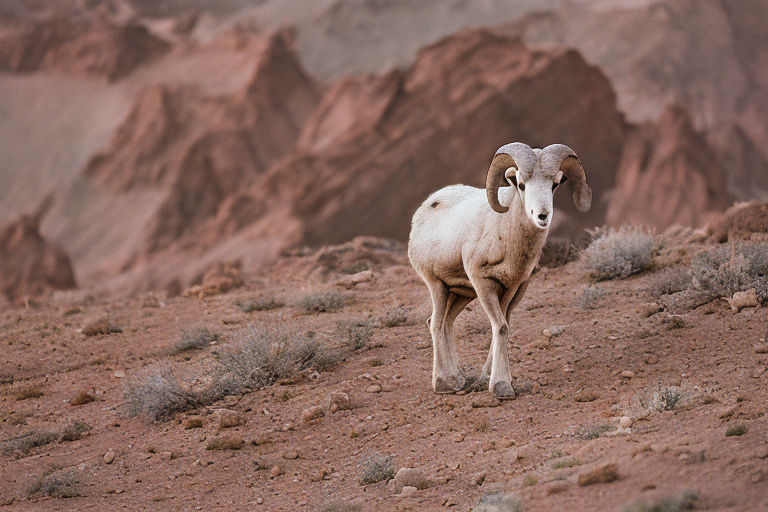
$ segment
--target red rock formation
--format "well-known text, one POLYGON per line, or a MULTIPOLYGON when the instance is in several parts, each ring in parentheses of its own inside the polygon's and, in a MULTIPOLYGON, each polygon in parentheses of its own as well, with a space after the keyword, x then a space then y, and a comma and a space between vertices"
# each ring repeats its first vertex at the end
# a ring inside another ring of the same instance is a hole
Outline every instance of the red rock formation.
POLYGON ((17 302, 29 297, 39 296, 52 290, 74 288, 76 284, 70 259, 62 249, 43 238, 39 231, 39 218, 25 215, 0 228, 0 293, 13 302, 17 302))
POLYGON ((314 109, 320 97, 319 87, 304 71, 297 59, 288 32, 279 32, 259 41, 253 50, 257 61, 252 78, 242 91, 231 96, 216 97, 206 96, 194 88, 156 86, 144 92, 106 150, 92 158, 83 174, 100 185, 118 193, 129 191, 136 187, 154 187, 161 191, 164 197, 146 230, 145 242, 136 255, 142 259, 170 245, 216 214, 226 198, 252 183, 266 168, 293 148, 302 125, 314 109))
POLYGON ((713 214, 721 212, 731 204, 732 198, 727 189, 726 176, 728 171, 701 133, 693 129, 687 110, 678 106, 672 106, 666 110, 656 123, 648 123, 638 128, 628 139, 617 173, 616 187, 611 196, 607 217, 608 224, 618 225, 625 223, 647 225, 662 230, 672 225, 695 226, 703 225, 713 214))
POLYGON ((347 78, 336 84, 324 97, 315 115, 309 120, 301 136, 298 151, 276 165, 253 186, 243 202, 265 205, 278 223, 278 215, 288 215, 303 227, 302 243, 317 245, 344 241, 361 234, 406 239, 413 210, 432 190, 456 182, 482 187, 489 159, 498 146, 511 141, 523 141, 539 147, 555 142, 568 144, 581 155, 596 197, 591 214, 582 216, 576 212, 566 194, 559 194, 555 205, 562 210, 559 219, 570 218, 572 228, 602 222, 605 211, 604 196, 614 183, 613 171, 619 161, 626 127, 616 107, 613 91, 601 72, 587 64, 577 52, 565 50, 546 52, 531 51, 518 40, 478 30, 461 32, 423 50, 412 68, 378 77, 347 78))
POLYGON ((76 19, 60 17, 53 17, 43 21, 23 22, 19 26, 7 27, 0 33, 0 69, 8 71, 25 72, 40 70, 54 70, 70 74, 81 74, 106 77, 110 80, 116 80, 128 74, 139 65, 149 61, 164 53, 170 48, 169 44, 153 35, 143 26, 132 24, 119 25, 98 17, 76 19))

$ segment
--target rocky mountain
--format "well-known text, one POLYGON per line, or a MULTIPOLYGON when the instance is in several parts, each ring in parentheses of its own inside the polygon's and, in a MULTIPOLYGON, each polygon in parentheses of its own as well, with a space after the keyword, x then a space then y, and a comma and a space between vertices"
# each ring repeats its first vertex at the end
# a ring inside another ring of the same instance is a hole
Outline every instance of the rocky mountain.
POLYGON ((611 193, 606 219, 609 224, 618 225, 625 223, 645 225, 662 230, 674 224, 685 226, 701 226, 720 214, 734 201, 727 189, 727 169, 701 132, 695 131, 687 109, 677 106, 670 106, 656 122, 646 123, 634 129, 628 137, 617 173, 616 185, 611 193))
POLYGON ((73 270, 69 257, 63 249, 44 238, 39 232, 39 217, 35 215, 24 215, 0 227, 0 295, 15 303, 55 290, 75 288, 76 284, 73 270))
POLYGON ((79 18, 69 16, 49 18, 5 25, 0 30, 0 70, 18 72, 48 70, 71 74, 104 77, 110 80, 116 80, 128 74, 138 66, 156 58, 170 49, 170 44, 155 36, 143 25, 131 23, 117 24, 106 18, 95 16, 79 18))

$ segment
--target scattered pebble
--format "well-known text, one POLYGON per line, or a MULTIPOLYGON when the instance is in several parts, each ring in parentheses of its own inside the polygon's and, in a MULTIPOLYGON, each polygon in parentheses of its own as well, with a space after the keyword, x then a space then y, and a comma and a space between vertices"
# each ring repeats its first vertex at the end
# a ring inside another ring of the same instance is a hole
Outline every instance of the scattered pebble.
POLYGON ((113 375, 114 375, 115 378, 123 378, 127 375, 126 374, 124 370, 115 370, 113 375))
POLYGON ((643 354, 643 359, 646 364, 651 365, 657 364, 659 361, 659 357, 655 353, 649 352, 647 352, 643 354))
POLYGON ((734 293, 732 298, 727 300, 731 307, 732 311, 737 312, 744 308, 751 307, 755 307, 759 304, 757 299, 756 288, 752 288, 748 290, 734 293))
POLYGON ((619 478, 619 476, 615 464, 606 464, 588 472, 583 473, 578 476, 578 486, 586 486, 596 484, 613 482, 619 478))
POLYGON ((491 394, 484 393, 473 399, 472 404, 472 408, 482 408, 497 407, 501 405, 501 400, 495 396, 491 394))
POLYGON ((635 373, 631 370, 625 370, 621 372, 620 377, 623 379, 627 379, 627 380, 631 379, 635 377, 635 373))
POLYGON ((487 471, 483 471, 473 475, 472 480, 474 484, 478 486, 482 486, 487 476, 487 471))
POLYGON ((109 448, 105 453, 103 457, 104 461, 106 464, 110 464, 114 461, 116 457, 116 453, 113 448, 109 448))
POLYGON ((123 330, 112 323, 109 316, 105 314, 86 320, 81 330, 82 333, 87 336, 104 335, 112 333, 119 333, 123 330))
POLYGON ((411 486, 417 489, 425 489, 429 487, 431 483, 429 479, 420 471, 416 469, 403 467, 399 469, 394 478, 395 493, 401 493, 404 486, 411 486))
POLYGON ((764 354, 768 353, 768 343, 763 342, 753 345, 753 348, 756 354, 764 354))
POLYGON ((649 317, 659 312, 661 308, 659 304, 654 302, 647 303, 642 303, 640 306, 640 311, 645 317, 649 317))
POLYGON ((236 411, 225 409, 221 409, 218 413, 219 422, 218 429, 219 430, 245 425, 246 421, 244 416, 240 413, 236 411))
POLYGON ((403 486, 401 491, 400 494, 405 497, 414 495, 418 490, 418 488, 414 486, 403 486))
POLYGON ((370 393, 379 393, 383 390, 382 389, 381 385, 377 383, 372 383, 366 387, 365 392, 370 393))
POLYGON ((351 405, 350 398, 348 394, 344 392, 335 392, 330 395, 328 410, 332 413, 339 411, 347 410, 351 409, 351 405))
POLYGON ((324 407, 317 405, 304 410, 302 416, 304 422, 310 422, 314 420, 318 419, 325 415, 324 407))
POLYGON ((627 428, 631 427, 633 423, 633 419, 631 417, 627 416, 622 416, 619 421, 619 425, 623 428, 627 428))
POLYGON ((282 457, 289 460, 298 459, 299 455, 297 451, 292 449, 288 449, 283 453, 282 457))
POLYGON ((543 334, 548 338, 550 338, 558 336, 565 332, 566 326, 562 325, 552 326, 548 327, 543 330, 543 334))
POLYGON ((275 478, 283 474, 284 472, 281 466, 279 465, 274 465, 270 468, 269 475, 271 478, 275 478))

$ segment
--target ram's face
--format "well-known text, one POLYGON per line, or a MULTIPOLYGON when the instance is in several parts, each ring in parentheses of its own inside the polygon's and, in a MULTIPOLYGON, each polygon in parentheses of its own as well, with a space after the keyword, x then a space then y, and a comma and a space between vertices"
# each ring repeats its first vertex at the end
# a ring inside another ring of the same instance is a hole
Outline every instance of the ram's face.
POLYGON ((543 230, 548 229, 551 223, 553 214, 553 198, 557 189, 566 179, 562 172, 558 171, 554 174, 545 173, 538 163, 532 172, 507 172, 506 177, 511 186, 516 187, 517 192, 520 196, 527 217, 536 228, 543 230))

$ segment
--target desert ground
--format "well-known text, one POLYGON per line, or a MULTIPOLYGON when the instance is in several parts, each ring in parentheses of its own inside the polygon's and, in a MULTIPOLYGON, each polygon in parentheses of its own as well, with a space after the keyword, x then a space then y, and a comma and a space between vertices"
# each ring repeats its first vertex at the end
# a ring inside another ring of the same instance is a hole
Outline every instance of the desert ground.
MULTIPOLYGON (((210 288, 195 287, 187 295, 167 299, 150 293, 133 299, 101 301, 80 292, 65 292, 39 304, 2 313, 2 446, 0 490, 4 510, 529 510, 689 510, 745 511, 768 510, 767 365, 768 314, 763 306, 734 312, 725 300, 714 300, 681 315, 673 315, 648 295, 662 268, 689 260, 703 244, 670 242, 655 255, 652 268, 635 276, 589 284, 581 259, 536 273, 512 325, 510 350, 517 398, 500 402, 483 389, 451 395, 435 395, 430 388, 431 346, 425 323, 431 308, 426 288, 407 263, 401 244, 370 238, 316 250, 295 251, 264 273, 243 275, 243 285, 229 289, 220 275, 210 288), (185 390, 204 389, 220 371, 211 361, 250 334, 288 332, 289 343, 308 338, 323 348, 336 348, 322 371, 302 367, 272 383, 154 419, 174 400, 143 389, 144 412, 127 412, 130 387, 147 380, 159 368, 171 368, 185 390), (199 343, 178 344, 196 329, 208 330, 199 343), (404 482, 392 478, 401 467, 416 469, 404 482)), ((465 373, 472 375, 484 360, 490 336, 487 318, 475 301, 458 319, 456 330, 465 373)))

